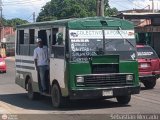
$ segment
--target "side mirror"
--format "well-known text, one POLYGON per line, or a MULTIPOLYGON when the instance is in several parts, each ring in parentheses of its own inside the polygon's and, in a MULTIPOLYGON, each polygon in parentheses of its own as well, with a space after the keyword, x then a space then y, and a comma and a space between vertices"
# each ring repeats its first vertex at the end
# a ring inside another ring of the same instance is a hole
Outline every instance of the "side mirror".
POLYGON ((57 35, 56 40, 56 41, 58 45, 63 45, 63 33, 57 33, 56 37, 57 35))
POLYGON ((69 54, 67 52, 66 57, 68 60, 69 58, 69 54))

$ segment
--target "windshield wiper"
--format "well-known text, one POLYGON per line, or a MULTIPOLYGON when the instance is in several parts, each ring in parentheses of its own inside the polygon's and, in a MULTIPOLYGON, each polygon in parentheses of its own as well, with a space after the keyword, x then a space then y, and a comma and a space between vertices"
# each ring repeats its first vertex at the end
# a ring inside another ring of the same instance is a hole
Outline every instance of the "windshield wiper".
MULTIPOLYGON (((134 49, 135 47, 128 39, 124 38, 123 37, 119 30, 118 31, 118 32, 124 40, 126 40, 134 49)), ((122 30, 120 27, 119 28, 122 30)))

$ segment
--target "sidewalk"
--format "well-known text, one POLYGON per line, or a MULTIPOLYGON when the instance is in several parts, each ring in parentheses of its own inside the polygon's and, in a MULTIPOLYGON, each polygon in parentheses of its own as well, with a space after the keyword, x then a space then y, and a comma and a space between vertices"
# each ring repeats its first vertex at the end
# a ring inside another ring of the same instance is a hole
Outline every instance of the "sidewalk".
POLYGON ((15 56, 10 56, 12 57, 6 57, 5 60, 8 60, 15 61, 15 56))

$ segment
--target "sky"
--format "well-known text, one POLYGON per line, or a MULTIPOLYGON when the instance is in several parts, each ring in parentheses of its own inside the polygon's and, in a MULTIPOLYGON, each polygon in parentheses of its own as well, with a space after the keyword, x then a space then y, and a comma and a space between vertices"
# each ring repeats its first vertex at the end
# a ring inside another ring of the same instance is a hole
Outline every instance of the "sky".
MULTIPOLYGON (((35 12, 36 16, 37 17, 42 7, 43 6, 48 2, 51 0, 1 0, 0 1, 2 1, 3 17, 6 19, 19 18, 32 22, 33 20, 33 12, 35 12)), ((109 4, 111 8, 116 7, 119 11, 131 9, 141 9, 146 8, 144 9, 149 9, 148 5, 150 5, 150 8, 152 8, 152 0, 109 0, 109 4)), ((154 0, 154 6, 155 10, 159 9, 160 7, 160 0, 154 0)))
POLYGON ((37 18, 38 14, 40 11, 42 7, 43 6, 49 1, 51 0, 2 0, 2 8, 3 13, 2 13, 4 18, 7 19, 18 18, 22 18, 20 19, 26 20, 32 22, 33 20, 33 13, 34 11, 37 18))
MULTIPOLYGON (((116 7, 119 11, 131 9, 149 9, 149 5, 151 10, 152 8, 152 0, 109 0, 109 5, 112 7, 116 7)), ((154 2, 154 9, 156 10, 160 9, 160 0, 153 0, 154 2)))

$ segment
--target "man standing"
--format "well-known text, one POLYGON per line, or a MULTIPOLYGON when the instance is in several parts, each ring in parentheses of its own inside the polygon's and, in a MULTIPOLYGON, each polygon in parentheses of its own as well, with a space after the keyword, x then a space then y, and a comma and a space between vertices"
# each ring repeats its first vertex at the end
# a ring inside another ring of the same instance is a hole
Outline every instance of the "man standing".
POLYGON ((49 70, 49 63, 48 50, 47 46, 44 46, 43 43, 42 39, 38 38, 37 40, 38 46, 39 47, 35 48, 34 52, 34 56, 35 66, 37 71, 40 76, 40 82, 41 86, 40 88, 40 92, 46 93, 47 91, 46 80, 45 76, 47 75, 45 75, 47 70, 49 70))

